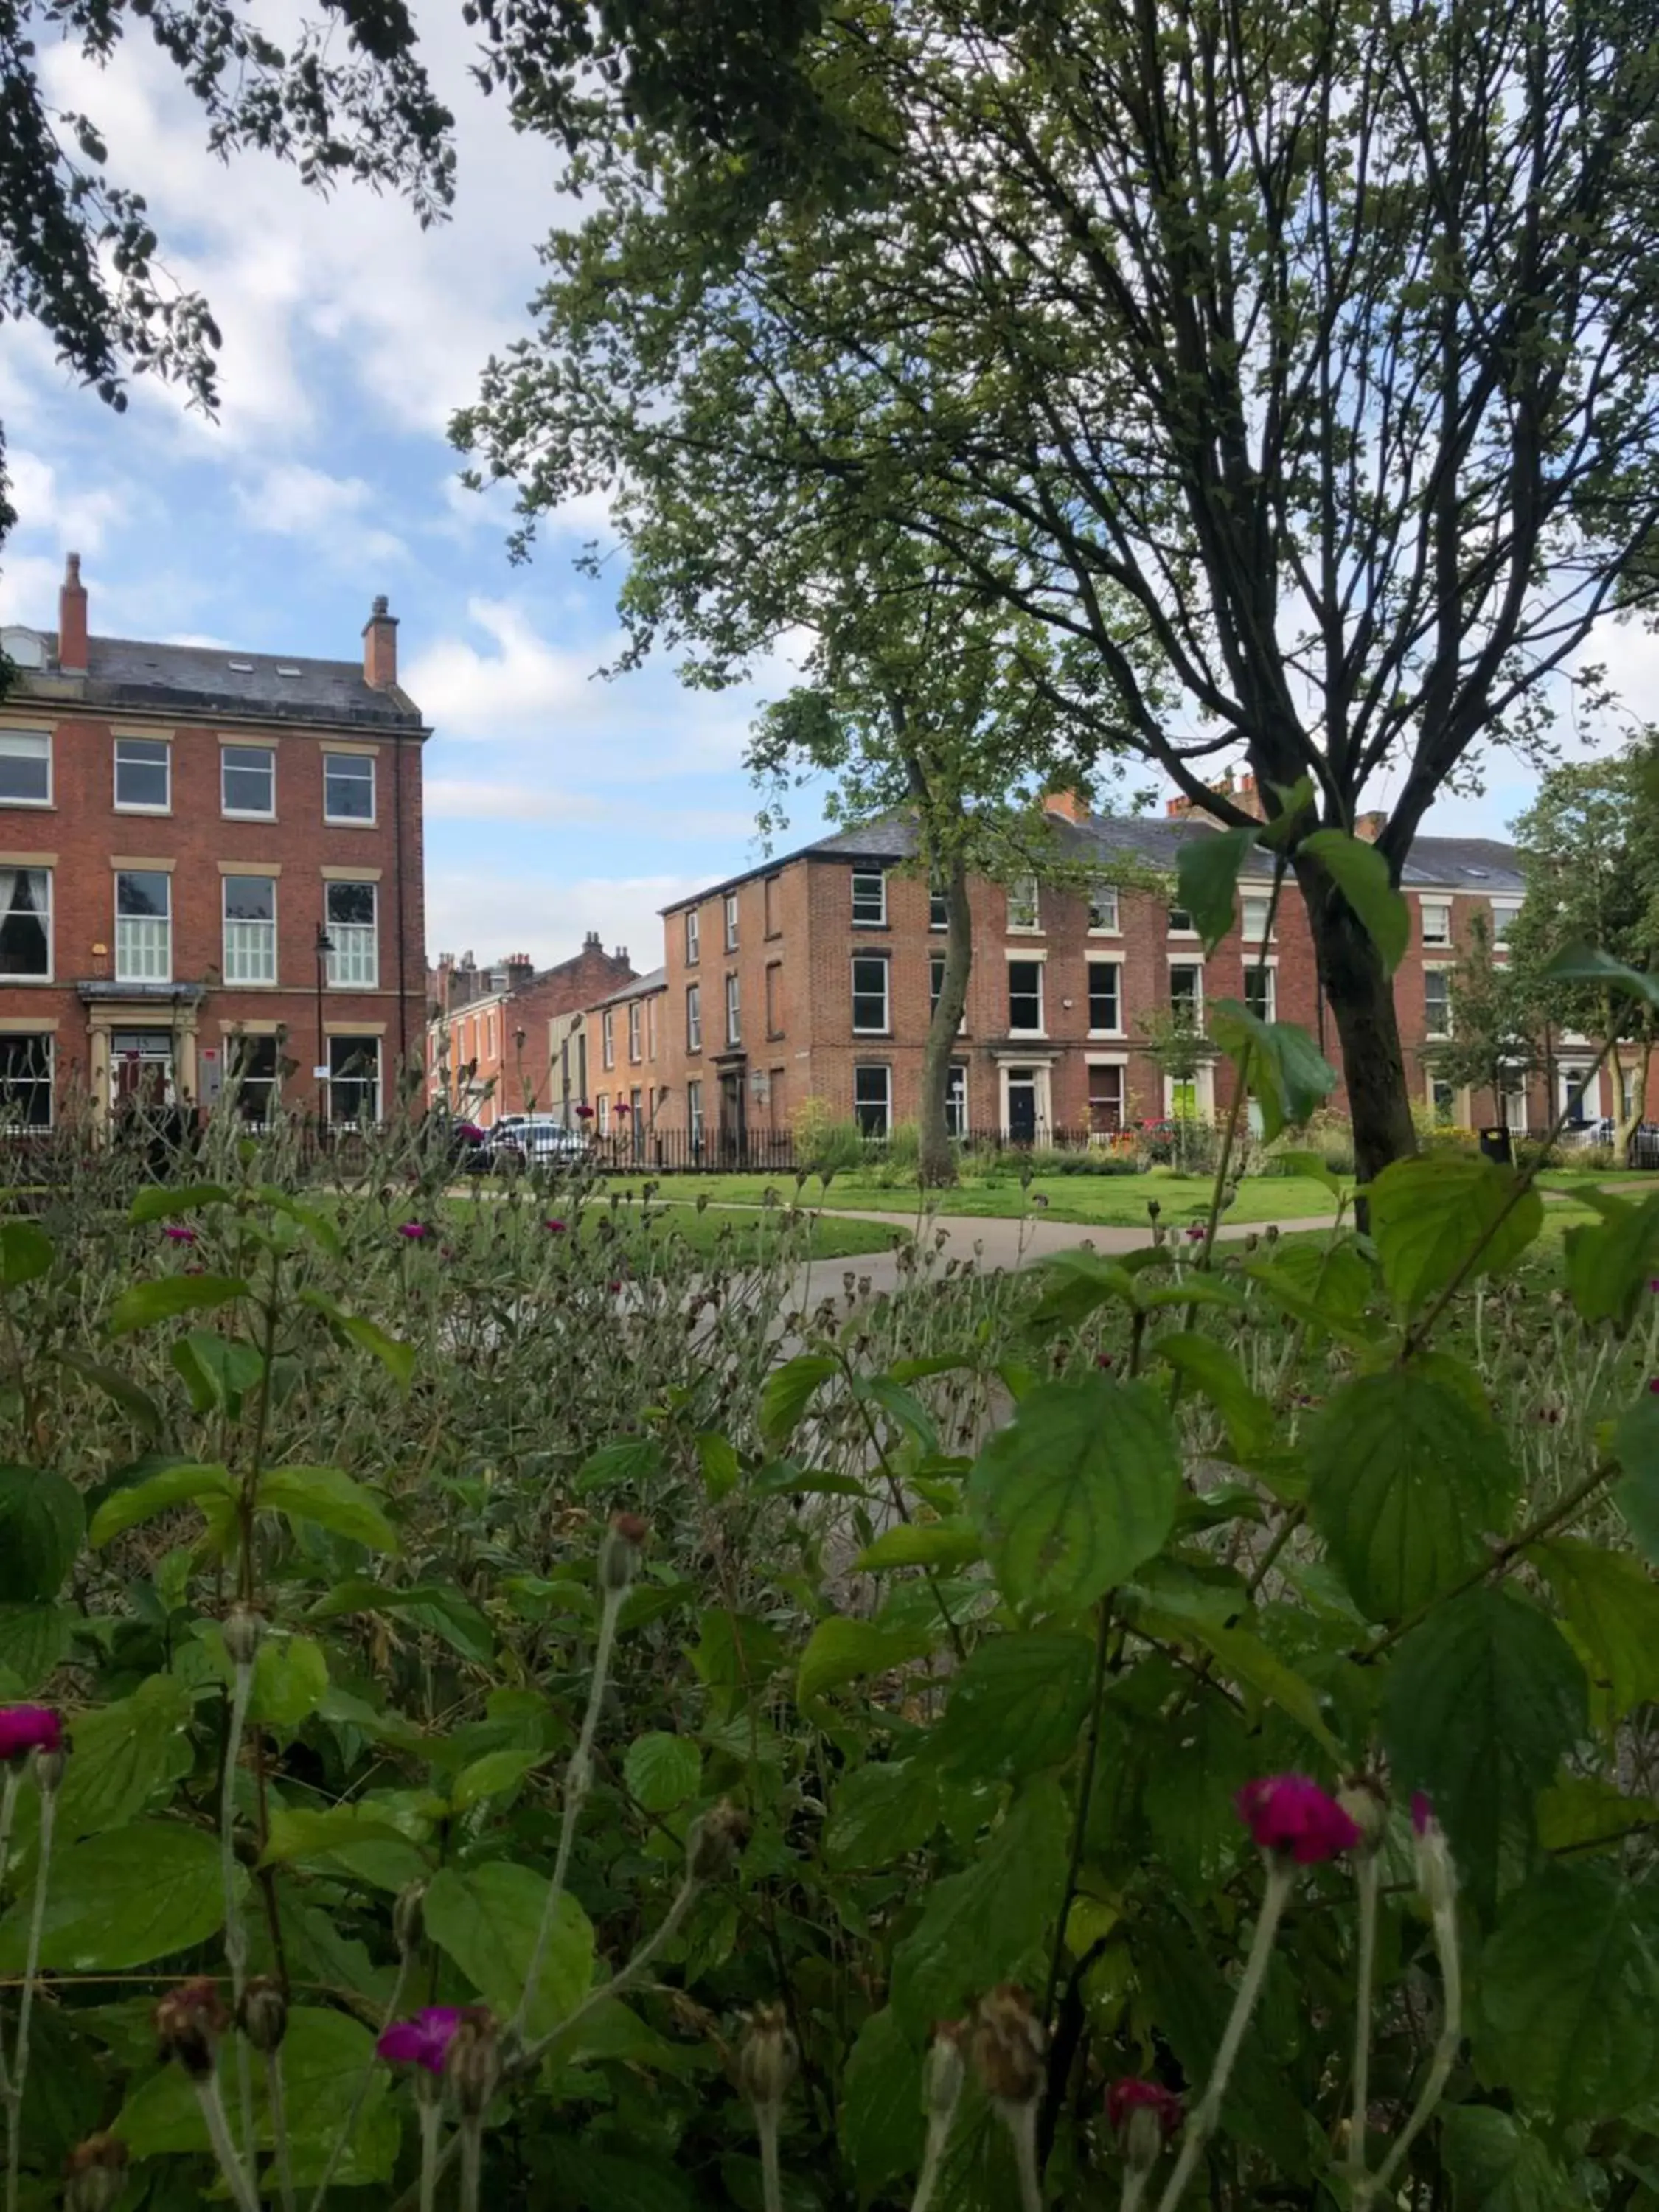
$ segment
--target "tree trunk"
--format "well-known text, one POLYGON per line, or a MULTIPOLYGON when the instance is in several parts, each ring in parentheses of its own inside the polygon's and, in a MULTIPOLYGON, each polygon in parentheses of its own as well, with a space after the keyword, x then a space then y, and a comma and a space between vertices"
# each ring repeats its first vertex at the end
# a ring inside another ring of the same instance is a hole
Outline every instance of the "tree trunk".
POLYGON ((960 856, 953 860, 943 884, 948 923, 942 987, 932 1018, 924 1052, 920 1115, 919 1180, 923 1188, 950 1186, 957 1181, 956 1156, 947 1127, 946 1102, 951 1062, 957 1050, 972 959, 971 921, 966 866, 960 856))
POLYGON ((1392 981, 1368 933, 1322 867, 1316 860, 1298 860, 1296 871, 1305 902, 1322 981, 1337 1029, 1352 1127, 1357 1177, 1363 1186, 1395 1160, 1413 1155, 1417 1146, 1392 981))
POLYGON ((1616 1045, 1611 1058, 1614 1089, 1613 1100, 1615 1127, 1614 1151, 1616 1164, 1628 1165, 1632 1139, 1645 1119, 1653 1044, 1653 1026, 1646 1020, 1634 1043, 1634 1059, 1631 1091, 1631 1110, 1627 1115, 1624 1111, 1623 1061, 1616 1045))

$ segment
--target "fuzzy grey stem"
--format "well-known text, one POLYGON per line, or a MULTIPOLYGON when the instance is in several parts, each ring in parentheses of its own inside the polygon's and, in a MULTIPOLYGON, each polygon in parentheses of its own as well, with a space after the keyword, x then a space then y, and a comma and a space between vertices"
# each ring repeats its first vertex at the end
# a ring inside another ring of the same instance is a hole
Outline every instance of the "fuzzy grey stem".
POLYGON ((481 2185, 483 2127, 481 2115, 463 2117, 460 2125, 460 2172, 459 2203, 460 2212, 479 2212, 481 2185))
POLYGON ((6 2212, 16 2212, 21 2170, 21 2108, 29 2063, 29 2039, 35 1980, 39 1969, 57 1799, 56 1787, 40 1789, 36 1866, 15 2049, 6 2093, 8 2119, 6 2212))
POLYGON ((1185 2129, 1176 2167, 1158 2204, 1158 2212, 1176 2212, 1207 2142, 1218 2122, 1227 2085, 1264 1982, 1280 1920, 1294 1880, 1293 1868, 1280 1865, 1270 1854, 1261 1908, 1252 1945, 1208 2083, 1185 2129))
POLYGON ((1036 2131, 1039 2099, 1033 2097, 1019 2103, 1000 2100, 997 2107, 1008 2130, 1016 2164, 1022 2212, 1042 2212, 1042 2199, 1038 2170, 1036 2131))
POLYGON ((568 1869, 578 1819, 591 1784, 592 1749, 607 1680, 618 1613, 626 1593, 624 1589, 607 1589, 604 1596, 589 1695, 580 1737, 567 1771, 562 1825, 554 1870, 520 1999, 508 2027, 508 2044, 521 2039, 540 1978, 568 1869))
POLYGON ((437 2182, 442 2164, 439 2154, 439 2138, 441 2122, 441 2105, 434 2099, 429 2101, 423 2098, 419 2105, 418 2114, 422 2154, 419 2193, 420 2212, 435 2212, 437 2182))
POLYGON ((782 2212, 782 2203, 779 2148, 780 2105, 775 2099, 755 2105, 754 2108, 760 2142, 763 2212, 782 2212))
MULTIPOLYGON (((334 2175, 353 2135, 374 2076, 374 2061, 373 2055, 361 2073, 349 2112, 331 2148, 324 2172, 310 2205, 310 2212, 322 2212, 334 2175)), ((401 1955, 392 1990, 381 2024, 381 2034, 392 2024, 401 2008, 413 1960, 410 1953, 401 1955)))
POLYGON ((295 2212, 296 2203, 287 2124, 285 2096, 281 2047, 265 2053, 266 2087, 272 2130, 280 2198, 283 2212, 295 2212))
POLYGON ((948 2113, 930 2115, 921 2168, 909 2212, 927 2212, 937 2187, 955 2114, 955 2103, 948 2113))
POLYGON ((1355 2033, 1348 2167, 1358 2202, 1361 2195, 1367 2168, 1367 2118, 1370 2105, 1369 2077, 1372 2034, 1372 2009, 1377 1917, 1381 1873, 1380 1862, 1375 1851, 1363 1850, 1356 1868, 1359 1911, 1355 2033))
POLYGON ((1137 2171, 1126 2169, 1119 2212, 1139 2212, 1150 2178, 1150 2169, 1137 2171))
POLYGON ((563 2021, 524 2051, 513 2064, 515 2074, 531 2071, 554 2045, 569 2037, 587 2016, 638 1980, 659 1951, 671 1941, 683 1923, 702 1886, 696 1877, 688 1875, 665 1918, 653 1935, 610 1981, 595 1989, 563 2021))
POLYGON ((1454 1902, 1449 1901, 1436 1907, 1433 1917, 1434 1936, 1443 1980, 1443 2026, 1430 2069, 1421 2093, 1404 2128, 1373 2181, 1363 2185, 1354 2194, 1354 2212, 1364 2212, 1375 2197, 1386 2191, 1402 2166, 1411 2147, 1437 2107, 1461 2046, 1462 1978, 1454 1902))
POLYGON ((192 2086, 204 2116, 210 2143, 234 2203, 243 2212, 260 2212, 258 2197, 233 2142, 216 2074, 209 2074, 204 2078, 192 2077, 192 2086))
MULTIPOLYGON (((253 1676, 252 1660, 235 1662, 222 1772, 220 1813, 221 1872, 225 1908, 225 1954, 231 1977, 233 2014, 239 2014, 246 1978, 247 1945, 246 1926, 237 1904, 235 1879, 236 1867, 234 1837, 236 1778, 253 1676)), ((251 2055, 245 2037, 235 2039, 240 2118, 245 2154, 252 2160, 257 2147, 251 2055)))

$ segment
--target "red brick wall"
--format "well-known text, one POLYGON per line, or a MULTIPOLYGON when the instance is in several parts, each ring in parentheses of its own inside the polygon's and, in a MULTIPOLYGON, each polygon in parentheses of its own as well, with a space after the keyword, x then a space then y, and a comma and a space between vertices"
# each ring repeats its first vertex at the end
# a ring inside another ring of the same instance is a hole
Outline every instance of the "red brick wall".
MULTIPOLYGON (((559 1102, 556 1073, 551 1064, 550 1024, 556 1018, 583 1009, 633 979, 635 972, 625 955, 607 953, 597 943, 506 994, 488 993, 434 1018, 427 1042, 428 1076, 435 1097, 443 1096, 442 1062, 447 1052, 456 1106, 488 1127, 508 1114, 552 1111, 559 1102), (463 1082, 460 1072, 471 1064, 473 1071, 463 1082)), ((595 1018, 590 1045, 590 1082, 598 1080, 598 1021, 595 1018)))

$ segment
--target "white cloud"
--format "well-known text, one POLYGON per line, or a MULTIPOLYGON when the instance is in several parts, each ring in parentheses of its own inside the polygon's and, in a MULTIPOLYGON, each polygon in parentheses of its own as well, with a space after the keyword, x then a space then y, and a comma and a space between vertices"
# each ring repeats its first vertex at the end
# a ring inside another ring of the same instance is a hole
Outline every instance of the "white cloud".
POLYGON ((330 562, 356 573, 368 562, 402 562, 407 554, 398 537, 369 521, 368 513, 376 501, 373 488, 361 477, 338 477, 301 462, 291 460, 271 465, 253 482, 235 486, 236 502, 245 519, 256 528, 311 541, 330 562))
POLYGON ((604 653, 601 647, 575 653, 557 651, 543 641, 520 611, 509 603, 476 596, 467 601, 468 619, 494 642, 495 651, 483 651, 459 636, 441 639, 412 659, 403 672, 403 684, 427 717, 447 737, 499 740, 504 736, 545 731, 551 720, 567 720, 592 701, 593 670, 604 653))
POLYGON ((625 945, 637 971, 646 972, 662 963, 664 936, 659 908, 702 885, 705 876, 661 875, 623 878, 555 879, 440 868, 428 871, 427 932, 428 952, 475 951, 480 961, 493 960, 508 951, 523 951, 543 966, 575 955, 589 930, 597 930, 607 951, 625 945), (504 933, 513 939, 510 947, 501 942, 504 933))
POLYGON ((542 821, 594 822, 605 818, 611 811, 596 799, 523 783, 493 782, 472 778, 441 776, 426 779, 423 785, 423 813, 428 820, 511 822, 529 820, 542 821))

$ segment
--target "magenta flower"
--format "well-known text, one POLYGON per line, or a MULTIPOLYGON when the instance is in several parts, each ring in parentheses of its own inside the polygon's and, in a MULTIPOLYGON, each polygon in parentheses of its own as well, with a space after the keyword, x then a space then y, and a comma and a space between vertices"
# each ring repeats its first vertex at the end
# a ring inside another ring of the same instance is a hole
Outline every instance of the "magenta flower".
POLYGON ((1648 1387, 1650 1395, 1659 1395, 1659 1376, 1650 1378, 1648 1387))
POLYGON ((1110 1370, 1114 1364, 1112 1355, 1105 1353, 1097 1354, 1095 1364, 1097 1369, 1103 1370, 1110 1370))
POLYGON ((1178 2133, 1183 2121, 1183 2106, 1182 2097, 1156 2082, 1127 2077, 1113 2083, 1107 2092, 1106 2106, 1108 2123, 1114 2135, 1121 2137, 1133 2113, 1143 2109, 1152 2112, 1166 2140, 1178 2133))
POLYGON ((1410 1804, 1411 1817, 1414 1833, 1420 1838, 1426 1834, 1435 1818, 1431 1799, 1427 1793, 1419 1790, 1413 1793, 1410 1804))
POLYGON ((617 1101, 615 1110, 618 1117, 626 1117, 631 1113, 631 1108, 626 1102, 617 1101))
POLYGON ((1236 1810, 1259 1847, 1267 1852, 1285 1854, 1300 1865, 1317 1864, 1355 1846, 1361 1838, 1355 1823, 1328 1794, 1304 1777, 1292 1774, 1256 1778, 1246 1784, 1236 1796, 1236 1810))
POLYGON ((382 2033, 376 2045, 377 2055, 388 2063, 420 2065, 434 2075, 441 2075, 449 2044, 465 2017, 465 2008, 456 2007, 428 2007, 410 2019, 395 2023, 382 2033))
POLYGON ((546 1231, 554 1234, 566 1233, 567 1224, 563 1219, 550 1218, 544 1221, 544 1226, 546 1231))
POLYGON ((21 1760, 35 1750, 57 1752, 64 1747, 64 1731, 60 1716, 50 1708, 32 1705, 0 1707, 0 1761, 21 1760))
POLYGON ((1656 1294, 1659 1294, 1659 1276, 1650 1279, 1648 1286, 1650 1292, 1656 1294))
POLYGON ((422 1223, 410 1221, 400 1224, 399 1234, 406 1239, 412 1241, 424 1240, 434 1233, 429 1226, 422 1223))
POLYGON ((583 1103, 575 1106, 574 1111, 578 1118, 585 1121, 592 1119, 594 1109, 589 1105, 583 1103))
POLYGON ((163 1234, 167 1240, 176 1244, 192 1245, 198 1241, 198 1233, 195 1229, 184 1225, 169 1224, 164 1228, 163 1234))

